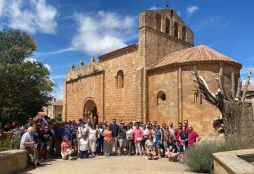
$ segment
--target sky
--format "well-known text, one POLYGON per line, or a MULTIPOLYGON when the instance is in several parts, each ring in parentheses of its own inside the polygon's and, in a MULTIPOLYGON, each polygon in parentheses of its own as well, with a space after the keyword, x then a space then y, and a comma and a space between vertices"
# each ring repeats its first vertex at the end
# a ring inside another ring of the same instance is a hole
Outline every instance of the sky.
POLYGON ((64 78, 72 64, 78 64, 82 61, 89 64, 91 57, 98 56, 102 54, 137 42, 138 38, 138 16, 141 11, 148 9, 155 9, 165 8, 168 3, 170 7, 175 9, 185 22, 193 31, 195 35, 195 45, 205 44, 237 60, 243 64, 242 74, 242 78, 245 78, 248 70, 254 69, 254 1, 250 0, 241 1, 237 0, 134 0, 34 0, 0 0, 0 30, 7 29, 18 29, 31 34, 37 43, 38 48, 30 59, 32 61, 40 61, 48 68, 51 74, 50 77, 55 83, 53 95, 60 100, 63 96, 64 78))

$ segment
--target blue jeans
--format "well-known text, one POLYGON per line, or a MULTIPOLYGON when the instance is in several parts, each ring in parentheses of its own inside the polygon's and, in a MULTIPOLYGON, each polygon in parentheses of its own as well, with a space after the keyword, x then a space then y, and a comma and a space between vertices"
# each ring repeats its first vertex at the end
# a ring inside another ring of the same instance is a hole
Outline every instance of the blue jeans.
POLYGON ((103 137, 101 137, 97 139, 97 151, 96 149, 97 154, 103 154, 103 146, 104 142, 103 137))

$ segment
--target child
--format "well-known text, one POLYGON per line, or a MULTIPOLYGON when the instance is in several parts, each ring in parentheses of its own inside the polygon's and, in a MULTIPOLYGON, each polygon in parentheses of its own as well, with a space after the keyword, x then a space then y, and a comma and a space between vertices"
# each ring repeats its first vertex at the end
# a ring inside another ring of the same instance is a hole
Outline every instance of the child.
POLYGON ((63 138, 63 142, 61 144, 61 155, 63 160, 66 160, 71 159, 71 155, 73 151, 72 148, 71 143, 67 136, 64 136, 63 138))
POLYGON ((88 133, 84 133, 86 134, 82 135, 79 141, 79 151, 80 159, 88 158, 89 156, 88 149, 89 151, 89 146, 88 133))

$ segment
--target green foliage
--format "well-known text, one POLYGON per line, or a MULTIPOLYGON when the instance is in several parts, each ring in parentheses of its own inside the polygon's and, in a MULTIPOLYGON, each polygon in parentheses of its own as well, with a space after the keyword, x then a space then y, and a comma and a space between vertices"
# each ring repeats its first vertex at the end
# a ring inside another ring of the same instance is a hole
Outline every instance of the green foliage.
POLYGON ((3 139, 5 140, 0 140, 0 151, 11 150, 12 148, 12 143, 11 139, 3 139))
POLYGON ((220 144, 212 141, 206 141, 195 145, 188 150, 187 155, 186 162, 193 172, 206 172, 204 173, 210 172, 212 171, 213 163, 213 153, 227 151, 235 150, 239 148, 238 144, 236 143, 233 144, 229 143, 220 144))
POLYGON ((53 84, 49 77, 49 71, 42 63, 38 62, 30 62, 25 60, 30 57, 31 57, 33 52, 36 48, 36 45, 33 39, 28 35, 22 32, 18 31, 5 31, 0 33, 0 100, 0 122, 5 123, 11 121, 16 121, 23 122, 27 120, 27 117, 33 116, 40 110, 43 105, 46 105, 51 98, 50 93, 52 90, 53 84))

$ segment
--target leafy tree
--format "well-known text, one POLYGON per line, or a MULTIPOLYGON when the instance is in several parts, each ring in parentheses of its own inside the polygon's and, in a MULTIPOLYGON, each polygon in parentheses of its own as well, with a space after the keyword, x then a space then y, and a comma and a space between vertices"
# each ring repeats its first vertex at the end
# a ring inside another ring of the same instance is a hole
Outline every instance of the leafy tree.
POLYGON ((23 32, 19 31, 9 30, 11 31, 0 31, 0 122, 5 123, 11 121, 15 121, 24 122, 29 117, 34 116, 40 109, 41 111, 42 106, 46 105, 51 98, 50 93, 52 91, 53 83, 49 78, 49 71, 42 63, 38 62, 26 61, 31 57, 33 52, 35 51, 37 47, 35 42, 32 37, 27 34, 23 32))

